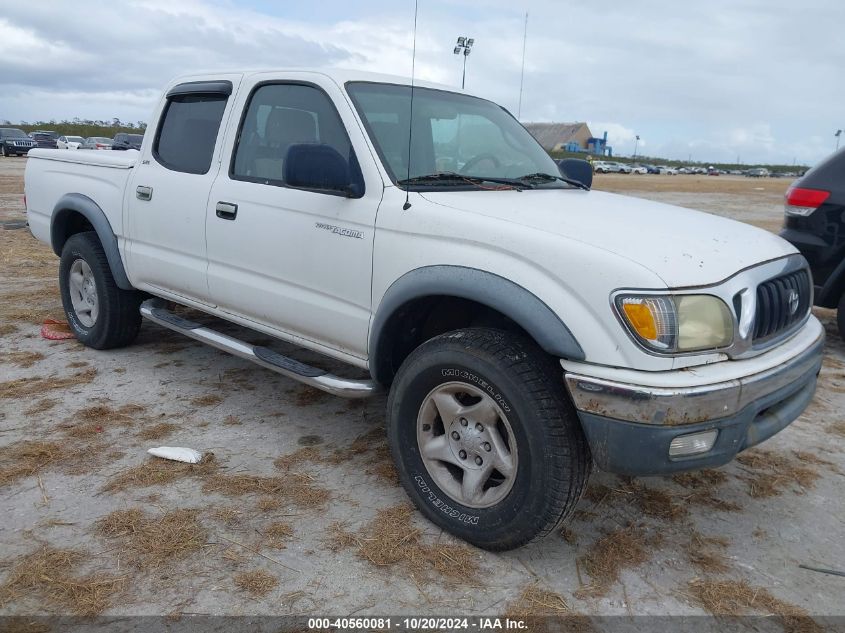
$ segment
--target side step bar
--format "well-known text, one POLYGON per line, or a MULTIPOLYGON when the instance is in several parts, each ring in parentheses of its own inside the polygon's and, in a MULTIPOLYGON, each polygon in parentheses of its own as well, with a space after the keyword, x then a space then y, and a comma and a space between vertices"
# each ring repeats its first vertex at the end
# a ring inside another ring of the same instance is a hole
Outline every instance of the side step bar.
POLYGON ((206 327, 177 315, 163 307, 163 302, 158 299, 149 299, 141 304, 140 311, 143 317, 162 326, 254 363, 305 384, 337 396, 353 399, 370 397, 380 389, 374 380, 356 380, 343 378, 330 374, 325 371, 300 362, 261 346, 254 346, 206 327))

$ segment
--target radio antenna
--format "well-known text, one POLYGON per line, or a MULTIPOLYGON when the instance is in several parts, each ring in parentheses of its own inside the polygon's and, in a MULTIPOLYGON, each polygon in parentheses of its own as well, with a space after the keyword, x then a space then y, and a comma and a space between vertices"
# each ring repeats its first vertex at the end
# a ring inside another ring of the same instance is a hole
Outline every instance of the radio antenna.
MULTIPOLYGON (((415 72, 416 33, 417 29, 417 24, 418 6, 419 0, 415 0, 413 39, 412 64, 411 83, 410 108, 409 119, 408 148, 407 173, 407 179, 410 180, 411 164, 411 150, 413 123, 413 108, 414 94, 415 72)), ((409 186, 406 182, 406 199, 403 205, 403 210, 407 210, 412 206, 409 200, 409 186)))

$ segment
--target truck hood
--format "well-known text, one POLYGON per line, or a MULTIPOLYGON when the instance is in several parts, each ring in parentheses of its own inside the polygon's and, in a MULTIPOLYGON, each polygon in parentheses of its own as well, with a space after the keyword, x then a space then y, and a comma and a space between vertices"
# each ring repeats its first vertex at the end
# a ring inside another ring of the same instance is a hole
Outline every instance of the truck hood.
POLYGON ((420 195, 431 202, 464 212, 477 214, 495 222, 489 229, 495 232, 524 229, 541 231, 590 245, 628 259, 648 269, 662 279, 670 289, 714 284, 748 267, 797 252, 788 242, 762 229, 707 213, 642 199, 603 192, 563 189, 545 190, 501 191, 425 192, 420 195))

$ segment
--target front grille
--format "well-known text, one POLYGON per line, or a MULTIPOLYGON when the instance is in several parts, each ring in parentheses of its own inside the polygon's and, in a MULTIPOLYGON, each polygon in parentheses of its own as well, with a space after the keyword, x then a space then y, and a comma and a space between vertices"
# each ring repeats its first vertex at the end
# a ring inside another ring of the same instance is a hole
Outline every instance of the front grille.
POLYGON ((811 283, 809 273, 805 270, 800 270, 764 282, 758 285, 756 295, 757 299, 756 316, 753 337, 754 343, 771 338, 789 329, 805 317, 809 308, 811 299, 811 283))

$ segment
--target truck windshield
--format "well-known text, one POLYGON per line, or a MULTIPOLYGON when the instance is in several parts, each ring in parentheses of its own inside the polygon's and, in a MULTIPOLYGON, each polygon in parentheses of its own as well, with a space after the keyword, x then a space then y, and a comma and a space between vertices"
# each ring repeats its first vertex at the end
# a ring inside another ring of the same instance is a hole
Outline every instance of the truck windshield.
MULTIPOLYGON (((349 82, 346 87, 393 182, 423 188, 482 185, 487 178, 492 182, 522 179, 527 175, 548 174, 555 177, 560 175, 557 165, 529 133, 503 108, 487 100, 447 91, 414 87, 413 124, 409 169, 409 127, 411 86, 365 82, 349 82)), ((531 187, 567 187, 561 181, 550 178, 537 180, 531 187)))

